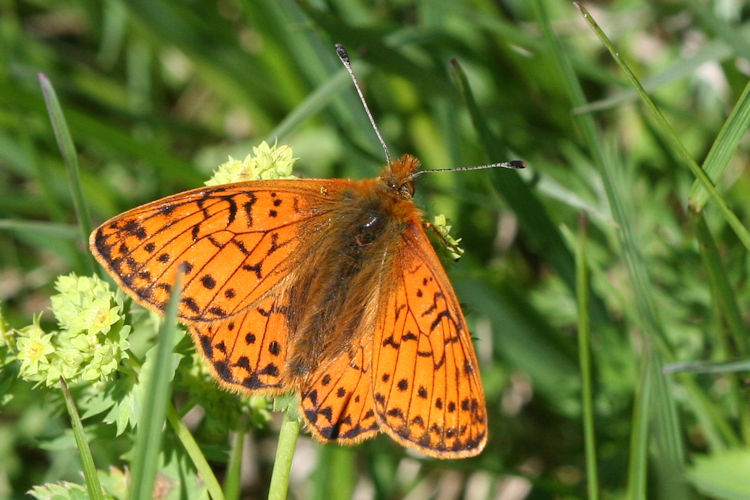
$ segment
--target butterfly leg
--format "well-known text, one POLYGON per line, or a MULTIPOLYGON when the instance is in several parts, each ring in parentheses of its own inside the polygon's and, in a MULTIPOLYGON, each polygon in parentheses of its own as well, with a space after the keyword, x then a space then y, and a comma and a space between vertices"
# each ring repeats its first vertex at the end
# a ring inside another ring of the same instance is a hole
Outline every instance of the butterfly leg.
POLYGON ((429 221, 423 221, 422 223, 424 228, 433 232, 439 238, 443 245, 449 249, 452 253, 454 260, 457 260, 463 255, 464 251, 462 248, 448 238, 445 233, 429 221))

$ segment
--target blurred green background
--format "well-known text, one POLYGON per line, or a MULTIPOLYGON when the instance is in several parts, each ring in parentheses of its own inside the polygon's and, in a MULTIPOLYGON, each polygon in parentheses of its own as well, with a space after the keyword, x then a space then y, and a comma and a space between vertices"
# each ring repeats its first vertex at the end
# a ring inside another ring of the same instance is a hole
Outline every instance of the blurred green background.
MULTIPOLYGON (((747 359, 750 260, 739 229, 696 186, 684 152, 709 172, 727 209, 747 224, 750 206, 747 82, 750 71, 750 6, 742 0, 602 1, 586 4, 673 128, 655 118, 577 9, 567 1, 341 1, 240 0, 202 1, 0 1, 0 299, 6 324, 18 329, 47 307, 55 276, 72 271, 88 273, 86 249, 79 241, 68 178, 40 92, 38 73, 45 73, 56 89, 78 151, 84 195, 96 224, 131 207, 202 184, 227 155, 242 158, 263 139, 291 145, 298 160, 297 176, 371 178, 383 168, 383 153, 332 45, 339 42, 348 49, 370 105, 393 154, 413 153, 430 169, 521 159, 529 164, 525 172, 489 171, 421 176, 416 201, 429 214, 446 213, 467 254, 448 269, 476 339, 490 417, 490 440, 483 454, 471 460, 440 462, 420 458, 383 437, 352 448, 322 447, 303 437, 292 468, 290 498, 595 498, 597 490, 603 498, 750 498, 750 419, 745 363, 731 367, 705 364, 747 359), (582 383, 578 331, 590 324, 591 382, 582 383), (590 402, 595 430, 588 471, 582 417, 590 402), (588 307, 579 307, 575 273, 589 272, 588 307), (665 375, 664 366, 701 361, 700 367, 665 375), (574 260, 582 245, 580 214, 587 214, 586 255, 574 260)), ((20 498, 32 485, 61 480, 81 482, 76 449, 60 437, 69 424, 56 396, 6 376, 0 400, 0 497, 20 498)), ((266 497, 278 421, 248 437, 241 498, 266 497)), ((86 420, 98 469, 126 466, 120 449, 99 419, 86 420)), ((226 468, 227 435, 208 456, 219 478, 226 468)))

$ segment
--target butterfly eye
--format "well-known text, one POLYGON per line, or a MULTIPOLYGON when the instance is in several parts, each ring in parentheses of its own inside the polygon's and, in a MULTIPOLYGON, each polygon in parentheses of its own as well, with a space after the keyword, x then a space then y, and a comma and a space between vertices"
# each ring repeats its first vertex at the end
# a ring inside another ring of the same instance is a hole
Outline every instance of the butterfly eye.
POLYGON ((402 199, 409 200, 413 198, 415 190, 413 181, 409 180, 411 181, 404 182, 394 187, 397 191, 399 195, 402 199))

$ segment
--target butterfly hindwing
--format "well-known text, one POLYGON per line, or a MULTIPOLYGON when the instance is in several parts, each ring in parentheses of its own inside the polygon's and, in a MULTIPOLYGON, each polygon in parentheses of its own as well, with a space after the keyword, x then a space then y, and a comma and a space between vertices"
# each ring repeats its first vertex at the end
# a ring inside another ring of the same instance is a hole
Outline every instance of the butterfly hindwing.
POLYGON ((421 225, 413 224, 404 235, 400 254, 395 258, 389 284, 383 288, 373 343, 373 394, 375 411, 383 430, 399 443, 416 448, 428 455, 444 458, 458 458, 476 455, 483 449, 487 436, 486 408, 477 363, 469 331, 452 287, 421 225))
POLYGON ((284 294, 266 297, 237 315, 210 323, 204 322, 194 322, 188 324, 197 348, 203 353, 216 377, 225 387, 242 392, 279 392, 284 390, 284 370, 288 344, 287 309, 282 302, 284 294))
POLYGON ((329 365, 315 373, 312 383, 302 391, 300 407, 308 428, 321 440, 334 440, 345 445, 369 438, 378 432, 378 423, 374 414, 371 390, 371 342, 364 342, 356 347, 352 353, 343 353, 329 365))

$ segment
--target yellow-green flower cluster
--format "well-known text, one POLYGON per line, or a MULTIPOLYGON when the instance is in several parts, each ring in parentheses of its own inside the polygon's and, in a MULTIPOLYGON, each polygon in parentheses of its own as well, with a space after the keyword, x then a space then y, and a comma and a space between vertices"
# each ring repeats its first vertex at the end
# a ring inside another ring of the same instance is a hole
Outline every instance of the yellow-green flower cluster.
POLYGON ((447 220, 444 214, 440 214, 435 216, 433 220, 433 226, 440 234, 443 239, 449 254, 452 258, 457 260, 463 255, 464 251, 459 245, 461 238, 455 239, 450 233, 452 226, 447 224, 447 220))
POLYGON ((264 140, 257 147, 253 147, 253 152, 245 157, 242 161, 234 159, 230 156, 228 161, 222 164, 214 171, 213 176, 204 183, 208 186, 251 180, 280 179, 292 179, 297 178, 291 174, 294 164, 297 159, 293 157, 292 149, 286 145, 277 145, 269 146, 264 140))
POLYGON ((107 379, 117 368, 122 359, 127 357, 129 326, 124 325, 122 296, 111 291, 107 283, 96 277, 80 277, 72 274, 59 277, 55 285, 57 292, 52 298, 52 311, 58 321, 59 331, 45 332, 39 324, 39 317, 35 318, 32 324, 15 332, 16 357, 20 364, 20 376, 29 381, 43 383, 49 386, 57 385, 61 375, 70 383, 107 379))

